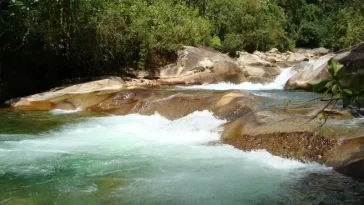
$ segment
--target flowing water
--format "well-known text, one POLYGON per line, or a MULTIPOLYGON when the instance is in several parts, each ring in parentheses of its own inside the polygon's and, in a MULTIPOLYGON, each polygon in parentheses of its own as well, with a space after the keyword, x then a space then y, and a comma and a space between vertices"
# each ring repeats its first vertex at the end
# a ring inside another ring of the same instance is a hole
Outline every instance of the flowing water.
POLYGON ((289 78, 291 78, 296 72, 296 71, 290 68, 284 68, 286 69, 281 69, 281 74, 277 76, 277 77, 273 82, 264 84, 257 83, 245 82, 241 84, 223 83, 214 84, 198 85, 186 87, 187 86, 180 86, 180 88, 188 89, 207 90, 248 90, 252 91, 267 90, 283 90, 284 87, 289 78))
MULTIPOLYGON (((13 112, 6 110, 0 111, 0 204, 157 204, 276 204, 364 204, 364 182, 341 175, 326 167, 315 163, 305 163, 273 156, 265 151, 244 152, 220 143, 221 125, 226 121, 217 119, 209 111, 195 112, 179 120, 170 121, 157 113, 152 116, 131 115, 125 116, 107 116, 93 113, 77 112, 67 112, 59 110, 48 112, 13 112)), ((266 95, 275 95, 279 92, 281 100, 301 95, 302 93, 290 93, 284 98, 284 91, 254 91, 266 95)))

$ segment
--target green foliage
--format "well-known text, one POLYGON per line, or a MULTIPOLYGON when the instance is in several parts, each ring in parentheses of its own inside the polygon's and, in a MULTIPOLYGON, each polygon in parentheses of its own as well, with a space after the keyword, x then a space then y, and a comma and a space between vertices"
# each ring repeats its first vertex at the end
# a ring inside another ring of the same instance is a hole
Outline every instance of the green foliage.
POLYGON ((225 41, 224 39, 222 50, 229 53, 230 55, 234 56, 236 53, 236 51, 243 50, 245 43, 245 36, 241 34, 231 33, 230 33, 225 36, 225 41))
POLYGON ((215 35, 211 38, 210 42, 210 46, 214 49, 217 50, 221 50, 221 41, 219 37, 215 35))
POLYGON ((285 34, 284 27, 286 22, 283 10, 276 5, 273 1, 266 0, 262 1, 258 0, 212 0, 207 4, 206 15, 212 25, 214 34, 216 34, 221 39, 223 51, 231 53, 234 53, 239 50, 245 50, 249 51, 260 50, 267 50, 273 47, 279 46, 284 48, 287 45, 280 45, 280 40, 285 38, 285 34))
POLYGON ((116 39, 118 43, 114 51, 119 51, 124 49, 124 53, 130 58, 136 56, 135 60, 140 68, 160 66, 168 60, 164 58, 172 53, 174 53, 184 45, 191 45, 208 44, 210 39, 210 24, 205 20, 199 16, 197 10, 191 9, 181 4, 175 4, 171 2, 159 0, 153 2, 150 6, 147 1, 136 1, 132 2, 123 0, 119 0, 107 5, 101 20, 98 26, 98 30, 108 46, 114 46, 113 43, 116 39))
POLYGON ((7 98, 4 89, 10 92, 20 92, 14 95, 23 95, 42 90, 61 84, 62 80, 69 78, 108 75, 117 75, 125 73, 125 69, 130 67, 148 69, 152 71, 156 68, 164 65, 175 59, 176 51, 184 45, 204 45, 233 55, 238 51, 245 50, 251 52, 257 50, 268 50, 275 47, 283 51, 292 49, 296 46, 311 47, 324 46, 338 50, 352 46, 364 40, 364 5, 361 0, 295 0, 179 0, 59 0, 55 1, 37 0, 9 0, 0 2, 0 100, 7 98), (29 81, 34 90, 27 93, 11 85, 17 76, 24 76, 23 82, 29 81))
POLYGON ((322 99, 332 102, 342 101, 344 109, 350 105, 354 105, 360 108, 362 104, 364 97, 364 86, 359 84, 359 79, 355 76, 358 74, 352 73, 348 73, 340 72, 344 65, 338 64, 333 58, 329 62, 329 67, 328 69, 330 74, 330 78, 324 79, 319 83, 314 85, 314 91, 320 91, 325 90, 324 94, 322 95, 322 99), (327 97, 330 92, 332 94, 331 99, 327 97))
POLYGON ((328 17, 322 22, 327 25, 332 25, 327 27, 327 35, 325 40, 325 44, 337 50, 344 48, 348 48, 359 43, 363 41, 364 37, 364 15, 358 13, 354 8, 349 7, 347 8, 342 8, 338 10, 338 11, 334 13, 330 13, 328 17))

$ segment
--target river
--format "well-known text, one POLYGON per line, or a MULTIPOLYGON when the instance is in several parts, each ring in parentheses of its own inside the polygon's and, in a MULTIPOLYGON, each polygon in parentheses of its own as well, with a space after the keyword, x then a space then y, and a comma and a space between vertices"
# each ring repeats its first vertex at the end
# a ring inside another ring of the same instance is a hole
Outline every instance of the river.
MULTIPOLYGON (((196 112, 178 120, 170 121, 157 113, 151 116, 143 116, 136 114, 124 116, 114 116, 83 112, 69 112, 57 110, 49 112, 15 112, 7 110, 0 110, 0 204, 162 204, 170 205, 175 204, 348 204, 364 204, 364 181, 344 176, 323 165, 312 163, 304 163, 274 156, 263 150, 245 152, 220 143, 221 126, 226 121, 217 119, 208 111, 196 112)), ((279 100, 295 97, 299 99, 308 99, 316 95, 308 93, 279 91, 279 82, 287 79, 279 79, 269 85, 248 85, 250 89, 237 85, 224 84, 186 88, 180 87, 175 89, 246 89, 258 95, 273 96, 279 100)))

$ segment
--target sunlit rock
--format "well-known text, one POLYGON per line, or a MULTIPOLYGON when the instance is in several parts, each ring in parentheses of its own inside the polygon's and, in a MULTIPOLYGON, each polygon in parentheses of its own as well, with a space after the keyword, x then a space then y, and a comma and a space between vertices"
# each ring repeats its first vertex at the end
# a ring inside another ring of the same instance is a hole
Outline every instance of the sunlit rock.
POLYGON ((298 71, 297 72, 297 73, 288 80, 284 88, 288 90, 299 89, 311 91, 312 91, 312 86, 317 83, 326 78, 329 77, 328 68, 327 70, 328 62, 335 55, 331 54, 328 54, 316 60, 311 62, 303 63, 297 65, 292 68, 298 71))

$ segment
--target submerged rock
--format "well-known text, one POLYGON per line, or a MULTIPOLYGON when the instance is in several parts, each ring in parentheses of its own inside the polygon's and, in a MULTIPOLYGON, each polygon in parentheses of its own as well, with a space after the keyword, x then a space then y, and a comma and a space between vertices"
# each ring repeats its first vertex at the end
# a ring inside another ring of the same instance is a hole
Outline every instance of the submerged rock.
POLYGON ((0 201, 0 204, 3 205, 34 205, 39 204, 34 201, 30 199, 20 198, 16 197, 12 197, 14 198, 7 199, 3 201, 0 201))

